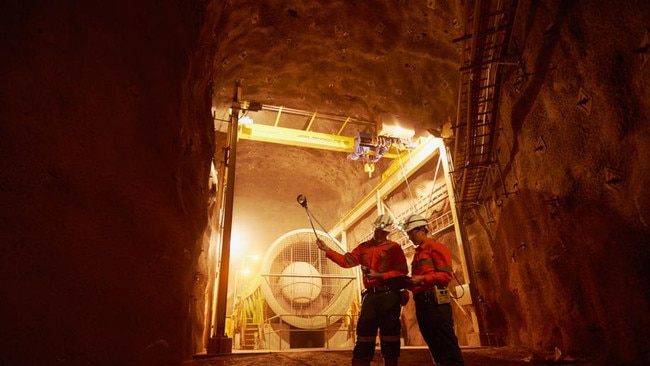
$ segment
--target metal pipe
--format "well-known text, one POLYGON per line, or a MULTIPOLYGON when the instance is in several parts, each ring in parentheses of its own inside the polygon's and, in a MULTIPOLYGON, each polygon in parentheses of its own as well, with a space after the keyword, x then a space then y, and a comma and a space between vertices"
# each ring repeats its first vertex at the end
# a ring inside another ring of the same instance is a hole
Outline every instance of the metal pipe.
POLYGON ((226 183, 225 192, 223 230, 221 245, 222 248, 220 261, 216 313, 216 328, 214 336, 216 341, 213 347, 209 347, 208 353, 232 353, 232 347, 231 342, 223 341, 229 338, 226 336, 226 313, 228 282, 229 274, 233 208, 237 143, 238 121, 241 110, 241 84, 235 82, 233 101, 231 112, 231 121, 229 133, 229 145, 227 150, 226 169, 226 183))
MULTIPOLYGON (((357 124, 358 125, 375 126, 375 122, 368 121, 357 119, 353 119, 349 117, 345 117, 336 115, 323 113, 319 113, 319 119, 322 119, 347 123, 357 124)), ((285 108, 281 106, 274 106, 262 104, 262 110, 266 111, 275 112, 285 112, 285 114, 311 117, 315 114, 312 112, 290 108, 285 108)))
MULTIPOLYGON (((448 196, 451 209, 451 213, 455 224, 454 226, 460 261, 461 261, 464 280, 469 288, 469 294, 473 305, 472 313, 480 313, 481 311, 478 299, 478 295, 476 285, 476 279, 474 267, 470 249, 468 243, 463 239, 467 235, 463 235, 464 231, 462 220, 462 216, 459 211, 456 199, 456 194, 451 177, 451 170, 449 164, 448 153, 443 143, 440 147, 440 157, 448 192, 448 196)), ((472 317, 472 325, 475 333, 480 334, 482 326, 479 322, 477 317, 472 317)))

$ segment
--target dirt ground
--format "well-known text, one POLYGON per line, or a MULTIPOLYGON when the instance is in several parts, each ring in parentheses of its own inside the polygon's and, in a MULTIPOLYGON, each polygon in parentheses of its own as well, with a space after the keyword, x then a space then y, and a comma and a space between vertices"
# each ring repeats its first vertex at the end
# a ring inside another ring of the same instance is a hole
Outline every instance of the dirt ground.
MULTIPOLYGON (((289 351, 269 353, 235 353, 231 355, 224 355, 214 356, 200 355, 182 364, 182 366, 255 366, 259 365, 272 366, 278 365, 287 366, 342 366, 350 364, 351 351, 324 351, 289 351)), ((463 355, 466 366, 512 366, 538 364, 577 364, 591 366, 596 366, 596 364, 581 360, 566 358, 562 360, 554 361, 552 355, 536 355, 521 349, 515 349, 506 347, 464 348, 463 355)), ((426 348, 403 348, 401 353, 400 364, 405 366, 416 365, 421 366, 434 365, 426 348)), ((371 365, 376 366, 384 365, 378 351, 371 365)))

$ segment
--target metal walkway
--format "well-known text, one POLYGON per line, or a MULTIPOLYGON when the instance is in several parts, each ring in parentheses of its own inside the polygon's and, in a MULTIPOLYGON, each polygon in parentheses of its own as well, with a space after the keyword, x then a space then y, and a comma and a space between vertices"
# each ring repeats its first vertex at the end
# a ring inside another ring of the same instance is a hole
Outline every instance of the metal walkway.
POLYGON ((460 81, 457 120, 455 131, 456 138, 453 160, 455 164, 452 175, 454 179, 458 205, 470 206, 478 203, 488 170, 493 163, 493 148, 496 138, 496 117, 498 105, 499 85, 499 67, 504 64, 514 16, 517 0, 505 1, 501 0, 483 1, 478 0, 467 2, 466 35, 454 41, 462 44, 463 58, 460 70, 460 81))

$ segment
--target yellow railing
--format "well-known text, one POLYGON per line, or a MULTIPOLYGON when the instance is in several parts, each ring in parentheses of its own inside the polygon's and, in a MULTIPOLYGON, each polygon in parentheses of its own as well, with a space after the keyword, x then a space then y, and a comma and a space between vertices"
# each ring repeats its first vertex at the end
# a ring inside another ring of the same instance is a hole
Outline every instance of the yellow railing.
POLYGON ((351 348, 356 337, 356 326, 358 315, 342 314, 314 315, 310 317, 325 317, 325 328, 311 329, 284 328, 284 324, 290 324, 283 321, 283 317, 295 317, 295 314, 282 314, 271 317, 265 320, 261 337, 264 339, 264 349, 271 350, 283 350, 283 343, 290 345, 288 341, 282 342, 287 339, 286 335, 293 332, 315 332, 324 333, 324 342, 323 347, 317 347, 315 348, 334 349, 344 349, 351 348), (346 339, 350 340, 350 346, 342 347, 337 347, 330 342, 334 335, 343 332, 347 333, 346 339), (271 336, 274 334, 278 335, 279 340, 277 348, 273 348, 271 344, 271 336), (336 329, 333 329, 338 322, 341 326, 336 329), (337 320, 333 322, 330 320, 335 317, 337 320))

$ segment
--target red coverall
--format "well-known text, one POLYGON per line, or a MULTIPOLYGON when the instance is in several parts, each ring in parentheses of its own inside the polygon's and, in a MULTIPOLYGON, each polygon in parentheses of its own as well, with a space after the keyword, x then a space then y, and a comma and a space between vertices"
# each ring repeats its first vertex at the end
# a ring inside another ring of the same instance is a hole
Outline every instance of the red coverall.
POLYGON ((444 245, 428 237, 416 248, 412 263, 412 276, 425 275, 425 281, 411 288, 416 308, 416 315, 421 333, 435 361, 444 366, 460 366, 464 365, 457 338, 454 332, 451 303, 437 304, 434 293, 434 286, 440 288, 447 287, 452 278, 452 264, 450 250, 444 245))
POLYGON ((368 268, 373 271, 381 273, 381 279, 363 275, 363 282, 365 289, 362 293, 362 299, 361 308, 357 325, 357 336, 352 358, 360 360, 371 361, 374 355, 375 341, 378 328, 380 332, 380 339, 381 355, 386 359, 398 359, 400 352, 400 336, 401 324, 400 320, 402 295, 398 289, 392 289, 384 284, 384 280, 406 275, 408 271, 406 259, 403 250, 399 244, 389 240, 376 243, 374 238, 360 244, 350 252, 342 254, 330 249, 326 251, 326 256, 341 267, 348 268, 360 265, 368 268))

